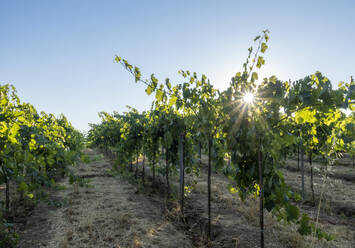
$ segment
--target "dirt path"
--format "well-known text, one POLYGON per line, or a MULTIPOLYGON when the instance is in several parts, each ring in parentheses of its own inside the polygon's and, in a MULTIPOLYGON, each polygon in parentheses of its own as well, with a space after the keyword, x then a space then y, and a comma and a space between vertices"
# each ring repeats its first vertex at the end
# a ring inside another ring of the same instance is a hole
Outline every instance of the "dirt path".
MULTIPOLYGON (((86 151, 92 161, 87 165, 80 165, 77 169, 77 173, 83 177, 90 179, 91 188, 80 188, 76 190, 66 182, 60 183, 68 189, 50 192, 54 200, 53 205, 65 205, 58 208, 43 202, 37 207, 20 234, 21 240, 19 247, 27 248, 42 247, 114 247, 118 248, 163 247, 207 247, 203 237, 206 230, 207 214, 207 187, 205 170, 201 170, 201 176, 197 179, 197 183, 186 199, 185 214, 185 219, 182 223, 172 209, 166 210, 163 179, 160 179, 158 190, 150 188, 150 183, 143 187, 139 188, 120 176, 113 177, 110 172, 113 164, 93 150, 86 151)), ((259 247, 258 208, 258 200, 252 198, 243 203, 236 195, 231 194, 227 188, 228 181, 223 175, 213 174, 212 179, 212 228, 213 240, 208 247, 223 247, 227 248, 241 247, 246 248, 259 247)), ((297 232, 296 226, 279 223, 270 214, 265 212, 265 247, 307 247, 311 242, 311 237, 302 238, 297 232)), ((322 230, 327 230, 336 235, 336 240, 331 242, 315 241, 314 247, 342 247, 353 247, 355 231, 348 226, 337 223, 332 225, 327 221, 321 224, 322 230)), ((172 191, 177 191, 178 181, 177 175, 171 175, 172 191)), ((186 176, 186 183, 190 186, 194 178, 186 176)), ((146 168, 146 177, 150 175, 149 168, 146 168)))
POLYGON ((143 247, 193 247, 190 241, 183 232, 179 231, 163 217, 160 203, 154 203, 154 199, 149 199, 140 193, 135 187, 119 177, 113 177, 108 173, 112 166, 106 159, 98 158, 98 153, 92 150, 87 150, 92 162, 86 165, 80 165, 78 169, 79 174, 90 179, 91 188, 80 188, 76 193, 67 182, 61 183, 68 189, 52 192, 59 202, 66 202, 65 207, 55 208, 43 203, 38 206, 32 216, 28 220, 23 232, 19 234, 21 238, 19 247, 27 248, 42 247, 109 247, 124 248, 132 247, 136 248, 143 247))

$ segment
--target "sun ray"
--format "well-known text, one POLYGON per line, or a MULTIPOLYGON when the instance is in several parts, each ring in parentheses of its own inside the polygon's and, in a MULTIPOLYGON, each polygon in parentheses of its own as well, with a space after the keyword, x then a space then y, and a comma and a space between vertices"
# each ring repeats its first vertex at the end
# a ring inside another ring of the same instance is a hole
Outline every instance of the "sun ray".
POLYGON ((252 92, 249 92, 245 93, 243 97, 243 101, 247 104, 253 104, 254 102, 255 97, 253 93, 252 92))

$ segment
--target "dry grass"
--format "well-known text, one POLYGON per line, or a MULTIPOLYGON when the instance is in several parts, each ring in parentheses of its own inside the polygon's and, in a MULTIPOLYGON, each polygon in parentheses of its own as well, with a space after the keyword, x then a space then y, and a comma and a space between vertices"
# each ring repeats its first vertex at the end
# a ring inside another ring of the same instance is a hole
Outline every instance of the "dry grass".
MULTIPOLYGON (((343 201, 354 201, 354 195, 353 190, 355 185, 343 180, 335 179, 331 178, 326 190, 327 194, 322 203, 322 210, 326 214, 323 214, 318 227, 337 238, 333 241, 318 240, 313 237, 305 237, 300 235, 297 231, 297 226, 293 224, 280 223, 268 212, 264 210, 264 218, 266 231, 265 235, 266 241, 271 239, 275 241, 274 243, 267 245, 267 247, 310 247, 312 241, 315 248, 326 247, 353 248, 355 243, 355 229, 342 224, 328 224, 326 213, 330 213, 334 200, 343 201)), ((245 231, 240 231, 237 227, 235 235, 230 234, 234 240, 236 246, 246 247, 242 240, 249 240, 247 230, 254 226, 254 231, 258 233, 259 217, 259 200, 252 197, 242 203, 237 195, 230 193, 227 189, 228 181, 224 176, 212 174, 212 199, 219 208, 211 214, 221 216, 219 224, 230 228, 234 228, 228 218, 231 218, 241 226, 245 225, 245 231), (233 218, 226 209, 235 210, 235 215, 233 218), (240 214, 246 221, 238 220, 240 214)), ((207 194, 207 182, 206 172, 202 171, 202 177, 199 178, 194 192, 203 197, 207 194)), ((306 212, 315 218, 317 209, 301 205, 301 212, 306 212)), ((286 173, 286 180, 297 180, 296 186, 299 186, 300 177, 294 173, 286 173)), ((321 186, 321 179, 316 177, 314 179, 316 184, 315 188, 318 193, 321 186)), ((336 219, 340 217, 331 216, 331 223, 339 221, 341 223, 345 219, 336 219)), ((306 174, 306 188, 309 189, 309 178, 306 174)))
POLYGON ((305 242, 304 237, 301 236, 294 228, 290 227, 287 228, 283 227, 281 231, 276 234, 280 236, 278 237, 282 240, 286 247, 293 248, 305 248, 306 246, 305 242))
MULTIPOLYGON (((148 247, 192 247, 190 242, 183 233, 177 230, 171 223, 166 221, 165 217, 161 213, 160 207, 151 203, 149 199, 138 193, 137 188, 118 178, 97 176, 92 178, 91 184, 95 187, 89 188, 70 187, 66 182, 62 182, 68 189, 56 192, 67 199, 67 205, 63 208, 54 211, 53 215, 45 217, 50 227, 50 238, 43 241, 41 247, 59 247, 63 248, 76 247, 98 247, 102 248, 109 247, 135 248, 148 247)), ((111 165, 105 159, 93 159, 88 166, 81 165, 77 170, 78 174, 89 175, 102 175, 111 169, 111 165)), ((38 246, 38 240, 33 240, 33 242, 21 242, 25 245, 19 247, 33 248, 38 246)), ((101 157, 92 151, 89 151, 89 155, 96 158, 101 157)), ((27 233, 35 232, 36 230, 27 229, 27 233)))
MULTIPOLYGON (((60 196, 66 198, 68 203, 64 208, 56 210, 46 216, 49 223, 51 235, 50 239, 41 241, 41 247, 111 247, 121 248, 166 247, 205 247, 209 245, 213 247, 258 247, 259 234, 258 230, 259 218, 259 200, 251 197, 243 203, 238 196, 229 192, 227 188, 228 182, 224 176, 212 174, 212 224, 220 232, 214 241, 206 244, 202 234, 193 246, 182 230, 178 230, 172 223, 179 218, 180 210, 177 202, 172 203, 175 207, 163 210, 165 205, 160 196, 152 195, 142 195, 136 187, 117 177, 93 177, 91 183, 95 188, 81 188, 75 189, 64 183, 67 189, 57 192, 60 196)), ((298 234, 296 226, 277 222, 269 213, 265 212, 265 230, 266 247, 287 247, 302 248, 309 247, 313 238, 309 237, 305 238, 298 234)), ((347 247, 352 248, 355 241, 355 231, 346 226, 321 223, 320 227, 337 236, 336 240, 329 242, 315 240, 314 247, 347 247)), ((111 165, 95 152, 89 150, 90 156, 101 159, 93 159, 87 167, 82 166, 78 168, 78 174, 102 175, 111 169, 111 165)), ((198 182, 190 196, 192 200, 192 206, 205 210, 207 205, 207 194, 206 174, 202 172, 202 176, 198 178, 198 182)), ((38 239, 30 245, 22 246, 28 248, 38 247, 38 239)), ((334 182, 339 188, 344 187, 343 182, 334 182)), ((201 217, 206 218, 206 210, 201 217)), ((188 176, 185 182, 190 183, 188 176)), ((172 177, 172 184, 176 183, 172 177)), ((33 230, 28 229, 29 234, 33 230)))

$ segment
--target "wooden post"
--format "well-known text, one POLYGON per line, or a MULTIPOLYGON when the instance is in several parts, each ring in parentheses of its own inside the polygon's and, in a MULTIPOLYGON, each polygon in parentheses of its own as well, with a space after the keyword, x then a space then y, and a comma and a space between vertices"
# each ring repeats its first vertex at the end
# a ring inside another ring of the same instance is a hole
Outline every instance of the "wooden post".
POLYGON ((315 202, 314 193, 313 177, 313 172, 312 157, 312 150, 310 153, 309 161, 311 170, 310 181, 311 188, 312 194, 312 199, 313 203, 315 202))
POLYGON ((133 157, 131 156, 130 164, 130 168, 129 171, 132 172, 133 170, 133 157))
POLYGON ((212 138, 210 137, 208 141, 208 240, 211 240, 211 156, 212 142, 212 138))
POLYGON ((263 203, 263 198, 264 194, 263 189, 263 168, 261 147, 261 140, 259 144, 258 155, 258 159, 259 177, 259 181, 260 193, 259 191, 260 207, 259 212, 260 218, 259 222, 260 226, 260 247, 263 248, 264 248, 264 226, 263 203))
POLYGON ((136 166, 135 169, 135 179, 139 178, 138 177, 138 165, 139 153, 137 152, 136 166))
POLYGON ((300 146, 301 145, 297 144, 297 168, 299 172, 300 170, 300 153, 299 155, 300 151, 300 146))
POLYGON ((302 185, 302 190, 301 195, 302 193, 302 199, 304 199, 305 195, 305 190, 304 175, 305 174, 304 167, 304 153, 303 144, 301 140, 301 169, 302 185))
POLYGON ((153 173, 152 178, 153 176, 152 180, 153 180, 152 184, 155 185, 155 162, 153 159, 152 165, 153 169, 152 167, 152 175, 153 173))
POLYGON ((199 162, 200 168, 202 165, 202 152, 201 141, 199 141, 199 162))
POLYGON ((184 146, 183 148, 184 133, 182 132, 179 137, 179 146, 180 170, 180 208, 182 213, 183 213, 184 203, 184 187, 185 189, 184 182, 184 146))
POLYGON ((166 145, 165 152, 166 158, 165 156, 166 162, 165 168, 166 180, 166 193, 167 193, 166 197, 169 198, 169 193, 170 189, 169 182, 169 156, 168 145, 166 145))
POLYGON ((143 152, 143 156, 142 169, 142 182, 144 186, 145 183, 145 157, 143 152))
POLYGON ((9 214, 10 206, 10 188, 9 177, 8 179, 7 174, 3 165, 2 164, 2 168, 4 180, 6 186, 5 193, 5 215, 7 216, 9 214))
POLYGON ((6 190, 5 193, 6 197, 5 204, 5 209, 6 215, 8 215, 10 211, 10 187, 9 180, 5 174, 4 178, 5 177, 6 190))

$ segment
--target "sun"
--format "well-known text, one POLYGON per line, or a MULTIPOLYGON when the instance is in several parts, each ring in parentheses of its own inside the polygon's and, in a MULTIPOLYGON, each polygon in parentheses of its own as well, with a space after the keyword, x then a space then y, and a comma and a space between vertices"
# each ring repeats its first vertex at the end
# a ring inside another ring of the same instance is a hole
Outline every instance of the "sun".
POLYGON ((253 103, 255 98, 253 93, 249 92, 245 93, 243 97, 243 101, 248 104, 252 104, 253 103))

